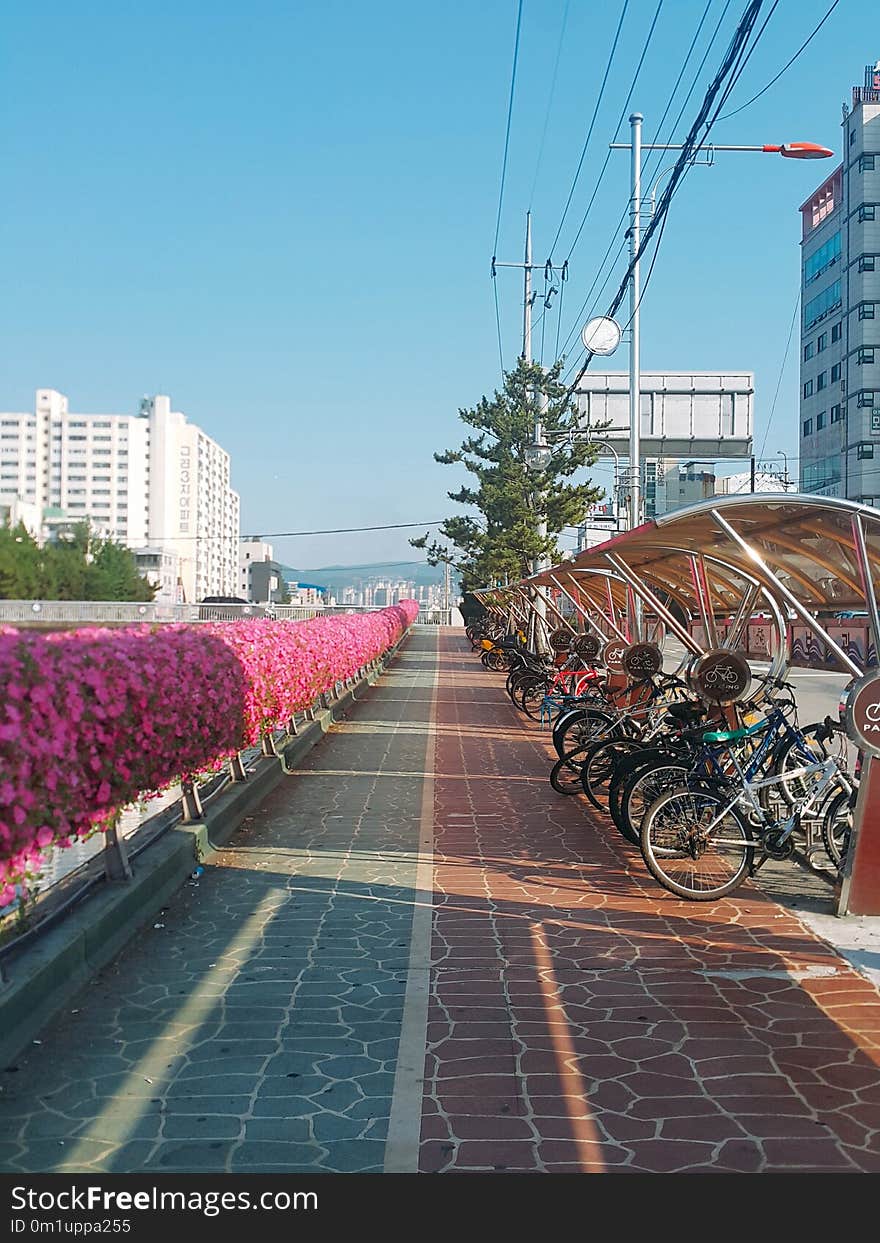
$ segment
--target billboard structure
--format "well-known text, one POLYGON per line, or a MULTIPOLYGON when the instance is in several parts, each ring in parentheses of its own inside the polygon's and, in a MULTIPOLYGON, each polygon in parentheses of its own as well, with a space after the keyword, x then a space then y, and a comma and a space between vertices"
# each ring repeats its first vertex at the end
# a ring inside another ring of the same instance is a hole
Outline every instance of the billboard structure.
MULTIPOLYGON (((754 374, 750 372, 641 372, 641 451, 645 458, 701 460, 742 459, 752 456, 754 374)), ((626 372, 585 372, 575 393, 583 432, 595 431, 599 453, 611 453, 600 441, 609 441, 614 448, 628 449, 629 427, 629 378, 626 372)))

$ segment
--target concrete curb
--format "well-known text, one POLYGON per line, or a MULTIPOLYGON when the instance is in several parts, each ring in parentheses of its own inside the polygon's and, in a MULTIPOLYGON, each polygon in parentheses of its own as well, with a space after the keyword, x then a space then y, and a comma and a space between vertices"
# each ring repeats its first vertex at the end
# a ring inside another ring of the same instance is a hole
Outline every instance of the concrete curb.
POLYGON ((11 1064, 19 1054, 99 970, 111 962, 140 929, 152 921, 199 864, 227 843, 244 820, 285 778, 284 767, 295 767, 380 676, 410 636, 411 629, 382 657, 377 666, 315 716, 299 733, 277 744, 279 759, 264 758, 246 781, 229 786, 206 807, 204 819, 171 828, 134 860, 132 880, 120 883, 107 882, 71 910, 58 926, 51 928, 6 963, 6 978, 0 987, 0 1069, 11 1064))

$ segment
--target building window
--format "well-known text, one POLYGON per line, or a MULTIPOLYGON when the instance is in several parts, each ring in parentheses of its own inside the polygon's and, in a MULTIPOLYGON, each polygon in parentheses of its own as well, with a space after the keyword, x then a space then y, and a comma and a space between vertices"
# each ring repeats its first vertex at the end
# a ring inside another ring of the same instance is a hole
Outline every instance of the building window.
POLYGON ((871 303, 864 303, 859 306, 858 315, 859 320, 873 320, 875 317, 875 304, 871 303))
POLYGON ((827 345, 827 332, 823 332, 818 336, 816 344, 816 351, 819 352, 823 351, 827 345))
POLYGON ((805 304, 804 309, 804 330, 807 331, 829 313, 841 305, 841 281, 837 280, 805 304))
POLYGON ((872 204, 867 204, 859 207, 858 212, 858 222, 869 222, 875 220, 875 206, 872 204))
POLYGON ((875 269, 875 255, 861 255, 858 261, 858 272, 873 272, 875 269))
POLYGON ((812 418, 804 420, 803 425, 803 435, 804 437, 812 435, 813 429, 813 422, 812 418))
POLYGON ((836 404, 831 407, 831 423, 833 424, 841 420, 842 414, 842 408, 840 404, 836 404))
POLYGON ((875 356, 874 347, 859 347, 857 359, 858 364, 873 364, 875 360, 875 356))
POLYGON ((804 383, 803 390, 803 394, 804 398, 811 396, 813 392, 813 382, 814 381, 810 380, 804 383))
POLYGON ((856 133, 854 125, 849 134, 849 144, 850 146, 854 145, 856 133))
POLYGON ((859 157, 858 171, 861 173, 868 171, 874 171, 875 167, 875 156, 872 154, 864 154, 859 157))
POLYGON ((841 253, 841 235, 839 230, 816 251, 804 260, 804 283, 808 284, 814 280, 829 267, 838 261, 841 253))
POLYGON ((861 391, 857 397, 857 406, 862 408, 873 407, 875 403, 875 393, 872 391, 861 391))
POLYGON ((807 343, 803 349, 803 361, 809 361, 813 357, 814 349, 812 343, 807 343))
POLYGON ((817 432, 825 427, 826 423, 826 412, 822 412, 817 415, 816 420, 816 428, 817 432))
POLYGON ((832 383, 841 379, 841 363, 832 365, 830 377, 832 383))
POLYGON ((874 455, 874 445, 869 442, 862 443, 857 446, 857 460, 873 459, 874 455))
POLYGON ((826 386, 827 382, 827 372, 824 371, 819 373, 816 379, 816 392, 823 390, 826 386))
POLYGON ((840 322, 832 326, 831 331, 831 342, 835 343, 841 340, 842 334, 842 325, 840 322))

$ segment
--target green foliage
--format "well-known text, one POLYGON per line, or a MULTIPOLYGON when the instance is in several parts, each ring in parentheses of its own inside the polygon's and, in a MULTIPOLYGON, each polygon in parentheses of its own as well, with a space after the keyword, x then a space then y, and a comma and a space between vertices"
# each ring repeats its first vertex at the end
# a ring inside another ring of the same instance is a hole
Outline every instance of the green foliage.
POLYGON ((426 549, 430 564, 448 561, 460 571, 462 591, 522 578, 530 573, 533 562, 546 558, 555 564, 562 555, 556 539, 563 529, 583 521, 591 507, 604 493, 589 481, 578 483, 565 482, 577 471, 596 462, 596 450, 591 444, 568 436, 577 426, 577 410, 564 385, 560 383, 561 361, 547 371, 520 358, 515 370, 505 373, 503 389, 489 399, 484 396, 475 408, 459 410, 460 420, 475 431, 456 449, 433 455, 439 463, 463 466, 473 477, 473 484, 448 493, 452 501, 477 511, 477 515, 451 517, 442 524, 441 533, 448 543, 430 542, 428 535, 410 541, 414 547, 426 549), (540 460, 535 462, 532 448, 538 412, 537 393, 542 388, 549 401, 541 417, 549 448, 540 460), (539 536, 540 514, 546 518, 547 536, 539 536))
POLYGON ((121 544, 93 535, 87 522, 76 525, 68 538, 40 547, 23 525, 0 527, 0 598, 9 599, 136 601, 151 601, 156 591, 138 572, 133 553, 121 544))

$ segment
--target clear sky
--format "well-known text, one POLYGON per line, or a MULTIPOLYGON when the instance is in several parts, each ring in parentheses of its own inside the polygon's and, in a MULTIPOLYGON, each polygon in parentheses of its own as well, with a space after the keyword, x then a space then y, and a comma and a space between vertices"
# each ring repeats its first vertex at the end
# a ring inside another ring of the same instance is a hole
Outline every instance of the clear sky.
MULTIPOLYGON (((135 412, 142 394, 161 392, 230 451, 245 532, 267 532, 438 520, 456 509, 444 496, 457 477, 431 457, 462 438, 456 413, 499 383, 499 364, 490 276, 517 0, 372 0, 149 0, 7 0, 0 65, 2 199, 0 409, 29 410, 37 386, 52 386, 68 394, 73 410, 135 412)), ((712 170, 694 169, 675 200, 643 312, 643 367, 756 371, 756 452, 797 455, 797 328, 771 429, 766 430, 799 283, 799 205, 834 163, 796 163, 763 155, 719 155, 712 170)), ((499 256, 520 259, 526 208, 533 209, 535 258, 545 260, 570 188, 621 7, 619 0, 525 0, 499 256), (548 105, 565 9, 568 17, 550 113, 548 105)), ((880 54, 876 0, 844 0, 788 75, 753 105, 714 130, 718 143, 814 140, 840 151, 841 104, 880 54)), ((595 131, 554 258, 567 256, 621 112, 657 0, 631 0, 595 131)), ((705 0, 665 0, 629 109, 642 111, 649 141, 705 7, 705 0)), ((615 152, 572 260, 561 324, 566 338, 628 197, 628 155, 615 152)), ((729 105, 746 101, 780 69, 828 7, 831 0, 782 0, 729 105)), ((413 557, 405 531, 274 541, 283 560, 301 567, 413 557)), ((684 136, 746 0, 733 0, 673 141, 684 136)), ((499 275, 506 366, 519 350, 519 276, 499 275)), ((725 2, 714 0, 677 98, 682 102, 725 2)), ((549 317, 544 358, 549 362, 557 326, 549 317)))

